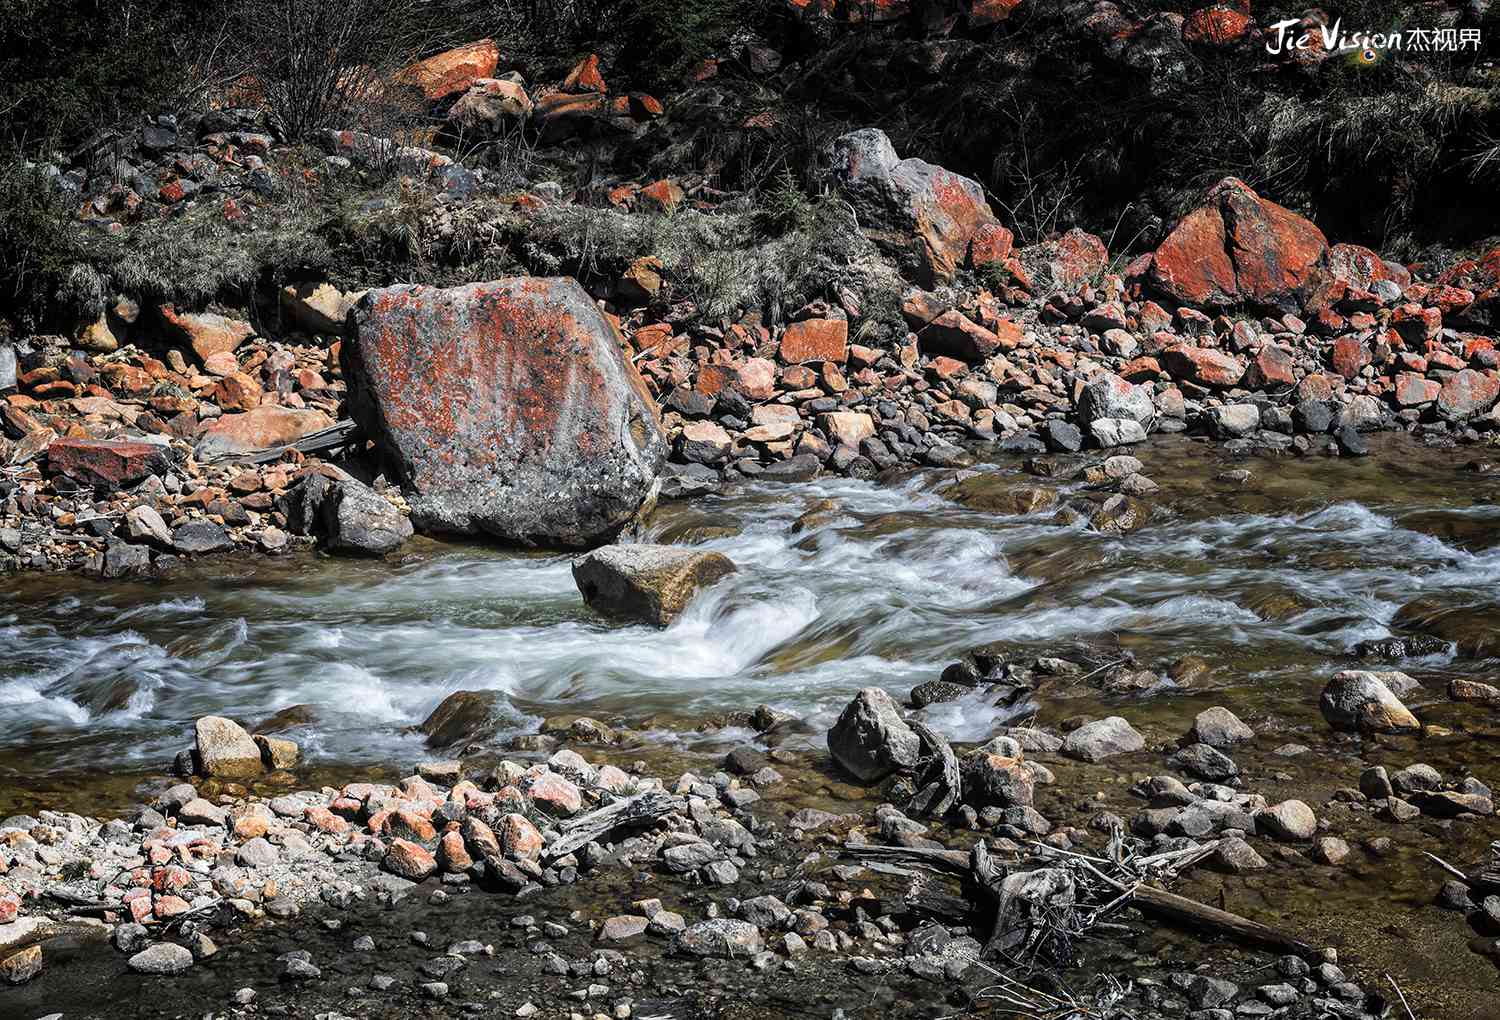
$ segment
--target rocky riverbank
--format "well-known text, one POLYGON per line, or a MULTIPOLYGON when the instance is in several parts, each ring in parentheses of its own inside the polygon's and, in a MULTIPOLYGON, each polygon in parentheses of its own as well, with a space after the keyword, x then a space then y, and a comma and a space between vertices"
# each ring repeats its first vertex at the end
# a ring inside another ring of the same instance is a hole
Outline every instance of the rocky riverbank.
MULTIPOLYGON (((1052 943, 1072 898, 1020 899, 996 916, 979 902, 942 892, 943 882, 872 857, 875 848, 916 855, 983 843, 1007 871, 1036 880, 1083 854, 1152 854, 1237 875, 1269 867, 1265 858, 1312 846, 1311 860, 1337 867, 1349 852, 1300 800, 1274 803, 1248 789, 1223 753, 1255 735, 1224 708, 1202 713, 1168 767, 1187 771, 1191 786, 1164 774, 1130 789, 1140 807, 1133 822, 1089 807, 1080 786, 1058 799, 1037 796, 1044 787, 1072 785, 1073 766, 1144 751, 1144 741, 1123 718, 1102 719, 1064 733, 1011 729, 962 757, 953 814, 915 788, 949 751, 946 739, 908 724, 883 692, 861 692, 827 739, 835 761, 869 783, 888 776, 881 807, 836 812, 798 805, 801 789, 826 782, 789 752, 738 748, 714 772, 650 778, 638 764, 616 767, 609 752, 560 750, 542 760, 426 761, 398 784, 360 782, 262 797, 221 778, 174 786, 123 818, 103 821, 50 811, 4 819, 0 966, 18 1017, 66 1002, 68 1016, 168 1016, 189 1001, 218 1015, 468 1015, 485 1009, 512 1016, 683 1016, 792 1015, 812 1001, 844 1015, 928 1015, 933 1008, 983 1014, 1004 1002, 1092 1009, 1097 1016, 1385 1016, 1392 991, 1352 980, 1335 949, 1285 952, 1212 946, 1158 953, 1130 949, 1151 930, 1111 907, 1111 925, 1079 920, 1089 944, 1052 943), (133 1004, 121 1014, 84 985, 104 978, 133 1004), (852 993, 850 975, 886 991, 852 993)), ((200 722, 194 758, 205 772, 260 766, 235 757, 232 723, 200 722)), ((1436 790, 1441 779, 1418 765, 1392 778, 1395 791, 1436 790)), ((1297 924, 1315 940, 1316 919, 1297 924)))
MULTIPOLYGON (((515 544, 575 547, 597 544, 638 527, 656 498, 700 495, 744 479, 798 481, 826 473, 867 479, 909 464, 961 466, 989 446, 1026 455, 1126 447, 1159 432, 1203 434, 1246 456, 1362 455, 1373 430, 1404 429, 1434 444, 1491 442, 1500 424, 1500 378, 1492 331, 1500 278, 1500 252, 1443 266, 1401 265, 1359 246, 1329 242, 1313 223, 1226 178, 1153 249, 1127 262, 1101 239, 1075 229, 1020 248, 973 180, 896 152, 878 129, 844 134, 822 154, 830 205, 816 209, 816 232, 843 239, 825 292, 791 307, 744 304, 716 311, 678 292, 663 262, 647 249, 610 277, 509 279, 448 289, 357 289, 314 278, 255 292, 242 308, 155 300, 121 290, 75 332, 0 341, 0 570, 74 570, 111 577, 169 572, 181 559, 234 550, 270 555, 313 543, 333 553, 381 556, 399 549, 414 531, 485 535, 515 544), (527 310, 531 292, 562 315, 527 310)), ((247 240, 275 227, 276 197, 292 176, 334 190, 374 176, 381 140, 329 133, 321 167, 305 167, 306 152, 258 131, 255 111, 232 111, 147 126, 58 170, 51 186, 85 200, 77 227, 128 242, 179 220, 227 218, 247 240)), ((728 229, 744 201, 664 181, 598 194, 522 185, 425 149, 399 163, 406 193, 426 196, 450 233, 475 218, 532 253, 578 229, 636 240, 728 229)))

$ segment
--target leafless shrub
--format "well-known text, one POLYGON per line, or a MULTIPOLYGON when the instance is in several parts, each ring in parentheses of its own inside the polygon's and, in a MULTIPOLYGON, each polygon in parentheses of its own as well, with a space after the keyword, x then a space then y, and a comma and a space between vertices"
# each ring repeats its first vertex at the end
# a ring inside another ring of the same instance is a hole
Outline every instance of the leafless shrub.
POLYGON ((232 10, 234 48, 225 58, 243 92, 260 96, 280 132, 289 139, 301 139, 321 128, 353 128, 388 137, 401 134, 392 128, 410 122, 418 109, 409 91, 394 82, 397 74, 421 56, 432 42, 441 13, 438 0, 239 0, 232 10))

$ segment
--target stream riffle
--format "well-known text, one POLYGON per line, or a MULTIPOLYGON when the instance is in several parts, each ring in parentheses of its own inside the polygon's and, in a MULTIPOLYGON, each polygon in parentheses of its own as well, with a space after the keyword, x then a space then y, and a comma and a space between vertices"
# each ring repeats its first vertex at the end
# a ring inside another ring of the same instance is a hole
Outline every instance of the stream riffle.
MULTIPOLYGON (((1188 653, 1211 667, 1193 689, 1222 689, 1243 717, 1272 712, 1302 723, 1317 720, 1316 691, 1361 641, 1386 636, 1397 608, 1421 594, 1459 605, 1491 599, 1500 571, 1500 476, 1465 469, 1473 453, 1424 449, 1403 438, 1389 438, 1375 458, 1232 462, 1212 447, 1169 439, 1138 452, 1160 488, 1147 526, 1128 535, 1105 535, 1053 522, 1050 513, 1008 515, 965 509, 942 494, 954 471, 921 471, 873 484, 841 479, 790 486, 759 485, 659 510, 650 527, 654 541, 694 542, 727 554, 741 568, 664 631, 600 620, 581 603, 566 558, 429 542, 393 564, 303 558, 279 563, 220 560, 155 583, 104 584, 70 579, 10 580, 0 598, 0 773, 18 806, 64 806, 82 780, 109 775, 114 790, 163 774, 200 714, 226 714, 253 725, 276 717, 314 766, 361 766, 422 756, 421 736, 410 732, 445 696, 460 689, 504 692, 500 733, 534 731, 545 716, 578 713, 620 721, 651 734, 651 746, 682 745, 703 717, 765 703, 825 727, 858 686, 881 685, 899 698, 977 644, 1000 640, 1043 654, 1103 663, 1127 652, 1158 672, 1188 653), (803 527, 793 522, 826 499, 837 507, 803 527), (1221 476, 1241 466, 1252 473, 1243 483, 1221 476)), ((983 740, 1007 710, 970 699, 928 709, 933 722, 955 740, 983 740)), ((1437 674, 1493 678, 1493 663, 1444 656, 1407 664, 1437 674)), ((980 467, 1069 493, 1083 484, 1027 477, 1015 461, 980 467)), ((1171 715, 1172 684, 1164 678, 1139 711, 1171 715)), ((1063 703, 1069 714, 1092 707, 1075 696, 1063 703)), ((1043 703, 1040 721, 1056 723, 1059 710, 1043 703)))

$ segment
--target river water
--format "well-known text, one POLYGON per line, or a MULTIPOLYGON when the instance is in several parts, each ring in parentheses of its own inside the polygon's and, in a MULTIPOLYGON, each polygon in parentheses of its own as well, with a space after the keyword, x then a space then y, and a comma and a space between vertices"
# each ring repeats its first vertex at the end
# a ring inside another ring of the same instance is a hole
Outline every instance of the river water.
MULTIPOLYGON (((426 542, 394 564, 303 557, 287 562, 213 562, 157 583, 107 584, 70 578, 6 580, 0 602, 0 780, 36 805, 88 775, 158 777, 190 740, 193 718, 215 712, 256 725, 284 711, 310 762, 340 768, 430 755, 410 730, 453 690, 503 691, 500 733, 534 731, 546 715, 581 713, 645 728, 654 744, 693 741, 682 733, 706 715, 766 703, 825 727, 858 686, 880 685, 900 698, 975 645, 996 640, 1093 665, 1130 653, 1159 673, 1185 654, 1201 656, 1211 667, 1193 690, 1212 689, 1247 717, 1273 710, 1294 720, 1315 720, 1317 690, 1361 640, 1386 636, 1395 610, 1419 594, 1461 604, 1493 598, 1500 571, 1500 476, 1464 470, 1473 453, 1429 450, 1393 437, 1368 460, 1231 461, 1215 449, 1174 438, 1137 451, 1161 489, 1145 528, 1116 537, 1053 523, 1050 513, 1007 515, 966 509, 943 495, 953 471, 921 471, 879 484, 834 479, 795 486, 749 486, 722 497, 663 507, 652 523, 654 540, 694 542, 727 554, 740 568, 664 631, 603 621, 581 604, 566 558, 426 542), (793 522, 825 499, 837 507, 807 527, 793 522), (1246 483, 1219 477, 1240 466, 1253 473, 1246 483)), ((933 723, 955 740, 983 740, 1008 711, 970 699, 928 710, 933 723)), ((1433 674, 1493 678, 1495 663, 1436 657, 1411 664, 1433 674)), ((1084 483, 1028 478, 1014 461, 981 468, 1081 495, 1084 483)), ((1138 710, 1167 713, 1172 685, 1166 678, 1138 710)), ((1070 690, 1059 704, 1078 711, 1091 706, 1070 690)))
MULTIPOLYGON (((280 561, 213 560, 158 582, 104 583, 74 578, 6 578, 0 605, 0 814, 43 807, 112 812, 166 783, 173 755, 190 746, 193 718, 215 712, 299 740, 307 760, 298 783, 408 774, 413 762, 437 755, 413 729, 452 691, 496 691, 495 740, 536 730, 547 716, 589 715, 634 731, 622 751, 666 775, 680 766, 712 768, 726 747, 754 738, 749 730, 704 723, 764 703, 807 721, 786 797, 837 810, 839 801, 876 796, 841 782, 821 749, 821 734, 858 687, 880 685, 900 699, 979 643, 1005 642, 1024 655, 1068 658, 1090 669, 1127 658, 1157 677, 1130 694, 1111 694, 1086 680, 1050 683, 1018 710, 974 696, 925 710, 930 723, 956 741, 978 741, 1020 709, 1051 726, 1078 714, 1122 713, 1146 734, 1149 750, 1093 767, 1067 761, 1037 806, 1049 817, 1083 825, 1100 808, 1130 816, 1140 805, 1126 791, 1133 777, 1166 770, 1158 747, 1179 737, 1200 709, 1222 703, 1261 734, 1234 753, 1253 788, 1271 798, 1299 797, 1332 814, 1335 789, 1354 786, 1364 766, 1427 761, 1452 778, 1471 772, 1498 787, 1496 711, 1447 701, 1451 677, 1500 682, 1500 660, 1443 653, 1395 663, 1423 684, 1407 701, 1423 718, 1452 732, 1363 743, 1330 734, 1316 703, 1330 674, 1357 664, 1355 645, 1391 635, 1396 610, 1419 596, 1452 607, 1485 606, 1477 625, 1500 631, 1500 473, 1472 470, 1484 451, 1426 449, 1407 437, 1383 436, 1365 460, 1234 460, 1220 448, 1169 437, 1133 451, 1159 486, 1145 527, 1121 536, 1056 523, 1050 510, 1022 516, 968 509, 948 497, 953 470, 920 470, 874 484, 844 480, 736 489, 726 496, 661 507, 651 524, 652 540, 696 544, 725 553, 740 567, 665 631, 604 621, 582 605, 565 558, 421 541, 394 563, 351 562, 303 554, 280 561), (1166 679, 1186 656, 1202 661, 1190 683, 1166 679), (1309 745, 1310 753, 1285 757, 1286 743, 1309 745)), ((1431 905, 1438 882, 1424 849, 1473 865, 1497 835, 1493 824, 1393 826, 1362 814, 1335 818, 1334 831, 1352 843, 1393 837, 1390 851, 1359 851, 1345 868, 1315 868, 1289 851, 1267 872, 1228 882, 1196 875, 1189 892, 1342 947, 1369 968, 1395 969, 1429 1017, 1483 1017, 1496 982, 1495 967, 1467 951, 1468 926, 1431 905)), ((1096 458, 1059 459, 1057 478, 1029 477, 1018 459, 982 464, 997 488, 1041 484, 1068 500, 1100 497, 1084 481, 1058 479, 1096 458)))

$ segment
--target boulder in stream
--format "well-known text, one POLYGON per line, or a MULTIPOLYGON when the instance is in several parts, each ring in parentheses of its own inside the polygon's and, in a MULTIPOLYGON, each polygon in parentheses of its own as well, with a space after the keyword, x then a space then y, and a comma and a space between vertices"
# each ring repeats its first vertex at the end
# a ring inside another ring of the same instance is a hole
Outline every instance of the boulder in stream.
POLYGON ((571 571, 586 604, 600 612, 665 627, 680 616, 696 593, 735 571, 735 565, 720 553, 666 545, 626 544, 608 546, 595 550, 574 563, 571 571))
POLYGON ((1399 732, 1419 729, 1421 724, 1393 691, 1390 684, 1395 683, 1405 691, 1415 687, 1415 682, 1400 672, 1377 673, 1359 670, 1348 670, 1336 674, 1325 687, 1320 699, 1320 711, 1334 730, 1353 732, 1399 732))
POLYGON ((242 778, 259 774, 263 770, 261 749, 244 729, 232 720, 216 716, 207 716, 198 719, 195 724, 197 762, 200 772, 206 776, 228 778, 242 778))
POLYGON ((1123 717, 1112 716, 1087 723, 1067 735, 1061 751, 1067 756, 1088 762, 1097 762, 1114 755, 1142 750, 1145 746, 1144 738, 1123 717))
POLYGON ((827 738, 829 750, 836 762, 852 775, 866 783, 876 782, 899 770, 914 768, 920 752, 920 739, 903 718, 893 699, 883 690, 874 687, 862 689, 843 711, 827 738))
POLYGON ((346 479, 331 484, 321 510, 328 551, 349 555, 382 556, 400 548, 415 533, 410 520, 386 498, 357 480, 346 479))
POLYGON ((350 314, 352 331, 340 351, 349 387, 349 412, 376 444, 408 495, 414 524, 428 531, 487 535, 508 543, 553 548, 587 548, 611 540, 655 501, 658 474, 667 452, 657 409, 643 381, 623 355, 621 335, 574 279, 511 278, 445 289, 420 286, 397 286, 369 291, 350 314))

